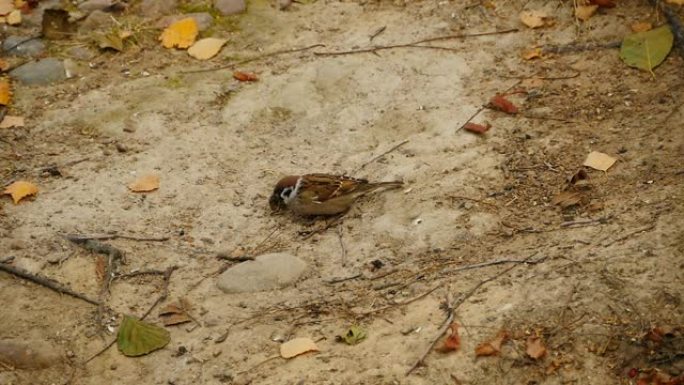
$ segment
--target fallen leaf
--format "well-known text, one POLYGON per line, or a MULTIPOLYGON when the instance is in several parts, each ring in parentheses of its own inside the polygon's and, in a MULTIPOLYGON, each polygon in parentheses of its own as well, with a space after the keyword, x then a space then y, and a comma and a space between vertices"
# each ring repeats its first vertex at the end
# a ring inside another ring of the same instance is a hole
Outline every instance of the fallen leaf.
POLYGON ((616 4, 614 0, 589 0, 589 3, 604 8, 612 8, 616 6, 616 4))
POLYGON ((580 193, 575 191, 562 191, 553 198, 551 202, 554 205, 560 205, 563 209, 579 204, 581 201, 582 197, 580 193))
POLYGON ((97 35, 95 39, 100 49, 105 49, 109 48, 121 52, 124 48, 124 43, 122 38, 119 32, 115 31, 111 31, 104 34, 97 35))
POLYGON ((15 204, 17 204, 24 198, 28 196, 36 195, 38 192, 38 188, 33 184, 29 182, 23 181, 16 181, 10 185, 4 190, 3 194, 11 195, 12 198, 15 204))
POLYGON ((162 348, 170 342, 170 334, 166 329, 138 320, 135 318, 125 315, 118 332, 117 339, 117 344, 120 351, 127 356, 141 356, 162 348))
POLYGON ((568 185, 571 186, 576 184, 581 181, 590 179, 586 171, 582 168, 575 173, 571 176, 567 178, 568 185))
POLYGON ((548 16, 544 11, 538 10, 528 10, 526 11, 522 11, 519 16, 521 21, 525 25, 530 28, 539 28, 545 26, 547 22, 548 16))
POLYGON ((635 22, 630 26, 633 32, 645 32, 651 30, 653 27, 652 23, 648 22, 635 22))
POLYGON ((194 43, 198 33, 198 27, 194 18, 185 18, 172 24, 163 31, 159 38, 165 48, 171 48, 175 47, 183 49, 190 47, 194 43))
POLYGON ((12 25, 16 25, 20 24, 22 20, 21 11, 17 9, 15 9, 6 16, 6 20, 7 24, 12 25))
POLYGON ((9 79, 5 77, 6 78, 0 78, 0 105, 9 105, 11 98, 12 93, 11 92, 10 80, 9 79))
POLYGON ((607 171, 616 161, 616 159, 606 154, 596 151, 592 151, 587 157, 583 164, 585 166, 598 170, 603 171, 607 171))
POLYGON ((314 342, 311 338, 302 337, 300 338, 295 338, 280 345, 280 351, 281 357, 286 358, 291 358, 308 352, 315 351, 320 351, 314 342))
POLYGON ((67 38, 74 33, 76 29, 76 24, 69 23, 69 15, 68 11, 61 9, 45 9, 43 13, 42 26, 42 36, 48 39, 55 40, 67 38))
POLYGON ((339 340, 343 341, 349 345, 355 345, 364 340, 367 336, 366 330, 359 326, 353 325, 349 329, 344 336, 339 336, 339 340))
POLYGON ((540 338, 536 336, 531 336, 527 338, 526 347, 526 354, 530 357, 534 359, 538 359, 542 357, 546 354, 546 349, 542 342, 540 338))
POLYGON ((533 49, 528 49, 523 51, 521 55, 523 59, 527 60, 531 60, 537 58, 541 58, 542 56, 542 49, 540 48, 531 48, 533 49))
POLYGON ((518 108, 514 104, 507 100, 504 96, 500 94, 496 94, 495 96, 491 98, 489 104, 491 108, 510 114, 515 114, 518 112, 518 108))
POLYGON ((14 10, 15 9, 14 4, 12 0, 0 0, 0 16, 3 16, 8 14, 14 10))
POLYGON ((98 281, 101 282, 104 280, 106 271, 106 261, 104 257, 105 256, 99 255, 96 257, 95 270, 96 276, 98 281))
POLYGON ((508 338, 508 334, 505 330, 501 330, 492 340, 484 342, 476 347, 475 352, 476 356, 489 356, 498 354, 501 350, 501 347, 508 338))
POLYGON ((233 76, 236 80, 243 81, 257 81, 258 79, 257 75, 251 72, 234 71, 233 76))
POLYGON ((458 333, 458 329, 459 325, 455 322, 448 326, 447 336, 442 346, 438 348, 438 351, 445 353, 458 350, 460 346, 460 337, 458 333))
POLYGON ((190 303, 186 299, 182 298, 176 303, 171 303, 160 310, 159 316, 164 324, 164 326, 168 326, 180 324, 188 322, 192 320, 188 313, 191 309, 190 303))
POLYGON ((6 115, 0 124, 0 129, 16 127, 23 127, 25 124, 24 118, 20 116, 16 116, 6 115))
POLYGON ((673 45, 674 37, 668 24, 645 32, 639 32, 625 37, 621 44, 620 57, 628 66, 634 67, 649 71, 656 67, 663 62, 671 50, 673 45))
POLYGON ((160 180, 159 176, 155 175, 146 175, 139 178, 128 186, 131 191, 136 192, 150 192, 158 189, 160 184, 160 180))
POLYGON ((462 127, 466 130, 473 133, 480 134, 484 134, 492 126, 487 122, 484 123, 486 124, 480 124, 469 122, 462 127))
POLYGON ((205 38, 198 41, 188 49, 188 54, 193 57, 200 60, 207 60, 215 56, 220 51, 223 46, 227 41, 227 39, 213 38, 205 38))
POLYGON ((580 20, 585 21, 592 17, 595 14, 599 7, 598 5, 578 5, 575 9, 575 17, 580 20))

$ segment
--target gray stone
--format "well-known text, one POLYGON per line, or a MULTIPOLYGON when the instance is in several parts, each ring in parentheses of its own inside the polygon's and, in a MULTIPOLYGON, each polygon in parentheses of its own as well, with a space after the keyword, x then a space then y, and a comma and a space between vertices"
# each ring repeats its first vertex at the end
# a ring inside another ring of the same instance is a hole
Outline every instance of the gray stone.
POLYGON ((208 13, 205 12, 201 13, 193 13, 178 15, 167 16, 159 20, 156 25, 157 28, 165 28, 169 26, 175 22, 189 17, 195 19, 199 31, 204 31, 211 27, 213 23, 213 17, 208 13))
POLYGON ((232 267, 219 276, 217 284, 220 289, 227 293, 256 292, 282 288, 294 283, 307 270, 307 264, 300 259, 292 255, 285 253, 275 253, 271 254, 265 254, 258 257, 253 261, 247 261, 232 267))
POLYGON ((226 15, 231 15, 244 12, 246 9, 246 5, 245 0, 214 0, 214 8, 218 10, 221 14, 226 15))
POLYGON ((48 84, 54 82, 66 79, 65 69, 62 61, 54 58, 48 58, 39 61, 27 63, 11 71, 9 75, 25 84, 34 85, 48 84))
POLYGON ((178 6, 178 0, 143 0, 140 6, 140 10, 143 16, 154 18, 159 16, 174 13, 178 6))
POLYGON ((97 10, 103 10, 113 5, 113 0, 86 0, 86 1, 78 5, 78 9, 84 12, 91 12, 97 10))
POLYGON ((89 34, 95 31, 103 31, 108 30, 115 26, 115 22, 113 21, 111 15, 105 12, 99 10, 95 10, 90 13, 87 18, 80 23, 79 28, 79 33, 84 34, 89 34))
POLYGON ((8 55, 35 57, 42 55, 45 51, 46 44, 42 40, 30 37, 14 36, 9 36, 4 41, 2 45, 3 50, 8 55))
POLYGON ((21 369, 43 369, 58 363, 61 359, 59 354, 53 346, 41 341, 13 340, 0 340, 0 361, 14 368, 21 369))

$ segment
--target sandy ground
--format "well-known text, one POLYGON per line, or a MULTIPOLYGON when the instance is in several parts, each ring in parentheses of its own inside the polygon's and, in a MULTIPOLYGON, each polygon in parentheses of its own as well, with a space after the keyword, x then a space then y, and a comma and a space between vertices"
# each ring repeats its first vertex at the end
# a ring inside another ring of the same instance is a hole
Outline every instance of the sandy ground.
MULTIPOLYGON (((554 26, 540 30, 525 29, 516 18, 524 2, 495 2, 496 9, 453 2, 426 1, 408 4, 319 1, 282 12, 267 4, 251 4, 248 14, 240 17, 221 58, 206 64, 151 44, 134 53, 106 53, 76 78, 54 86, 16 88, 14 110, 28 118, 27 128, 0 130, 0 181, 31 180, 41 188, 36 198, 15 205, 7 198, 1 200, 1 257, 14 255, 13 265, 53 278, 81 293, 98 297, 97 256, 61 238, 60 233, 118 233, 139 236, 170 236, 166 242, 106 241, 127 253, 121 272, 179 266, 170 278, 168 303, 185 296, 201 326, 170 326, 171 342, 165 349, 140 358, 126 358, 114 347, 87 363, 83 362, 111 341, 122 314, 142 315, 163 291, 160 276, 141 276, 113 281, 104 319, 94 306, 4 273, 0 274, 1 339, 45 342, 62 357, 61 363, 40 371, 0 369, 0 384, 629 384, 631 368, 681 375, 684 370, 683 304, 684 253, 683 216, 682 58, 674 54, 652 75, 625 67, 614 49, 572 52, 525 62, 519 52, 534 45, 619 40, 635 20, 656 19, 644 2, 625 1, 579 25, 573 20, 571 3, 532 1, 526 8, 545 8, 557 18, 554 26), (282 175, 309 172, 346 173, 375 180, 403 180, 408 186, 360 201, 339 225, 306 239, 298 233, 319 225, 285 215, 271 215, 267 201, 273 185, 282 175), (284 250, 306 261, 310 270, 296 285, 278 291, 227 295, 217 289, 215 273, 227 264, 214 255, 241 248, 253 253, 284 250), (588 170, 590 185, 580 206, 564 210, 550 203, 590 153, 595 149, 619 159, 607 173, 588 170), (406 48, 337 56, 317 56, 312 53, 369 47, 369 34, 386 25, 373 44, 395 44, 436 36, 520 28, 518 32, 436 42, 452 50, 406 48), (406 373, 428 347, 446 317, 443 303, 470 294, 455 312, 462 348, 449 354, 433 352, 408 377, 406 373), (516 116, 485 110, 474 120, 493 124, 484 137, 458 130, 492 95, 512 88, 527 91, 510 97, 522 110, 516 116), (239 69, 257 72, 259 82, 239 83, 226 71, 185 73, 268 52, 314 45, 326 46, 240 65, 239 69), (321 351, 287 360, 277 358, 280 338, 309 337, 316 340, 321 351), (475 357, 474 348, 505 328, 511 337, 497 357, 475 357), (128 192, 127 184, 147 172, 161 176, 160 190, 144 195, 128 192), (369 331, 367 340, 350 347, 334 340, 355 323, 369 331), (524 354, 527 337, 539 335, 548 353, 537 361, 524 354), (463 266, 502 259, 533 263, 505 263, 464 270, 463 266), (47 165, 57 165, 61 177, 39 171, 47 165), (405 140, 405 144, 378 160, 367 162, 405 140), (334 284, 335 279, 360 275, 334 284)), ((147 319, 159 323, 156 310, 147 319)))

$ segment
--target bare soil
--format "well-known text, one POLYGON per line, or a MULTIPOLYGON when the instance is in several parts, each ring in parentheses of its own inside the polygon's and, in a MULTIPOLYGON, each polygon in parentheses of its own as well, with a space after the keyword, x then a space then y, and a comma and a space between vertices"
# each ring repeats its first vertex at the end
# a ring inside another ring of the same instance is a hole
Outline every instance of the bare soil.
MULTIPOLYGON (((175 266, 163 305, 184 296, 193 306, 192 315, 200 322, 168 327, 172 342, 160 351, 137 358, 124 357, 115 346, 85 364, 114 338, 122 314, 143 315, 164 290, 163 278, 154 274, 114 280, 104 313, 92 305, 4 273, 0 273, 1 339, 48 342, 63 360, 43 371, 0 367, 1 384, 627 384, 657 371, 675 377, 684 373, 684 232, 684 162, 682 58, 673 52, 653 75, 624 66, 616 49, 582 50, 524 61, 519 53, 536 45, 619 41, 636 20, 662 21, 644 1, 625 0, 582 23, 573 19, 572 2, 494 1, 495 8, 448 1, 398 3, 319 1, 280 11, 270 4, 249 2, 249 11, 213 33, 231 37, 221 56, 208 64, 157 46, 156 31, 143 30, 139 44, 123 53, 103 52, 74 79, 46 87, 15 86, 13 113, 27 117, 27 127, 0 130, 0 183, 29 179, 41 188, 38 195, 15 206, 7 196, 0 200, 0 258, 14 256, 13 265, 55 280, 96 299, 102 284, 96 273, 98 256, 64 239, 61 234, 117 234, 170 237, 161 243, 121 239, 103 241, 125 251, 126 261, 118 273, 175 266), (300 234, 324 224, 271 213, 267 201, 273 185, 283 175, 311 172, 345 173, 374 180, 403 180, 408 186, 360 201, 337 225, 306 238, 300 234), (231 263, 215 258, 218 252, 241 254, 287 251, 308 262, 310 271, 294 286, 278 291, 228 295, 216 288, 216 274, 231 263), (601 151, 619 159, 606 173, 588 169, 589 180, 578 205, 565 209, 551 203, 591 151, 601 151), (445 305, 468 295, 454 313, 462 341, 458 352, 431 352, 411 374, 406 374, 435 339, 447 315, 445 305), (430 37, 511 29, 520 31, 431 42, 449 50, 408 47, 334 56, 314 54, 414 41, 430 37), (492 95, 509 90, 520 111, 516 116, 486 109, 473 120, 493 125, 482 137, 459 129, 492 95), (326 45, 294 53, 269 56, 236 67, 259 74, 259 82, 242 83, 232 79, 232 69, 189 73, 272 52, 315 45, 326 45), (278 357, 280 340, 308 336, 316 341, 321 351, 286 360, 278 357), (555 24, 539 30, 526 29, 517 18, 521 9, 547 9, 555 24), (504 329, 511 335, 498 356, 476 358, 474 349, 504 329), (147 194, 130 193, 126 184, 149 172, 161 176, 160 190, 147 194), (367 329, 368 339, 352 347, 334 340, 354 324, 367 329), (528 337, 538 335, 548 352, 536 360, 525 354, 528 337), (510 261, 464 270, 469 265, 499 260, 510 261), (377 156, 408 139, 404 145, 368 164, 377 156), (370 42, 369 35, 385 25, 386 29, 370 42)), ((60 56, 69 43, 53 42, 55 55, 60 56)), ((146 320, 159 324, 157 306, 146 320)))

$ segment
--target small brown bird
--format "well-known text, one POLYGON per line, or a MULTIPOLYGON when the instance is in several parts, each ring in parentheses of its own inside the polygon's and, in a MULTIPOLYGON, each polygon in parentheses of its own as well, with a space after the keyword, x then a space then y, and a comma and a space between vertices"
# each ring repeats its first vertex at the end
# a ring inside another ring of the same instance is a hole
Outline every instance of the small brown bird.
POLYGON ((360 197, 374 192, 381 189, 388 189, 402 187, 402 181, 371 183, 366 180, 349 177, 318 173, 299 176, 288 176, 281 179, 277 184, 269 200, 270 208, 275 211, 287 208, 296 214, 304 216, 327 216, 339 214, 349 210, 353 203, 360 197))

